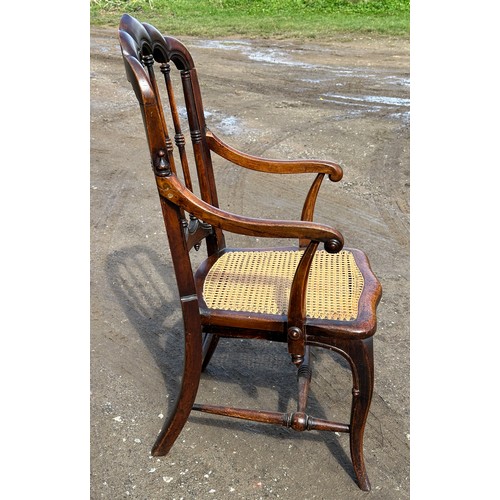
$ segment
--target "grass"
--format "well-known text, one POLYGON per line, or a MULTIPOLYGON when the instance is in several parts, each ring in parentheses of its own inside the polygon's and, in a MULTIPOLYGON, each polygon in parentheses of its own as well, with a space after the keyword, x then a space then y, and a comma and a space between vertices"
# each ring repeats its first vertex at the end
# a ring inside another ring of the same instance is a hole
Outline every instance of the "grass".
POLYGON ((208 37, 235 36, 274 38, 328 38, 340 33, 376 34, 409 37, 410 8, 408 0, 90 0, 90 19, 92 25, 117 27, 122 13, 129 13, 140 20, 153 24, 161 31, 168 31, 177 35, 188 35, 208 37))

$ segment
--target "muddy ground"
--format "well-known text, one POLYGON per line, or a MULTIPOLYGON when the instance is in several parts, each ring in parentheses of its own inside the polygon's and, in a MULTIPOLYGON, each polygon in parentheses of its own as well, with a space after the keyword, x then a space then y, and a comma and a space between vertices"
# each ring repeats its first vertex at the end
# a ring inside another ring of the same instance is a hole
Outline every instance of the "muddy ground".
MULTIPOLYGON (((356 486, 350 463, 347 434, 304 433, 263 425, 193 414, 169 455, 158 459, 148 453, 176 395, 182 358, 182 330, 176 290, 139 109, 125 76, 115 30, 91 29, 91 498, 192 499, 260 498, 343 499, 367 498, 356 486)), ((255 40, 205 40, 181 37, 194 56, 200 77, 208 125, 230 144, 249 153, 276 158, 320 158, 338 161, 345 169, 341 183, 324 182, 318 203, 316 220, 340 229, 348 246, 365 250, 385 292, 379 307, 379 327, 375 339, 375 391, 365 434, 365 458, 373 489, 369 497, 387 500, 409 498, 409 56, 408 40, 340 37, 327 43, 255 40)), ((222 342, 201 382, 198 401, 270 409, 294 403, 295 391, 294 371, 284 345, 222 342)), ((216 165, 221 207, 244 215, 284 218, 298 218, 310 176, 271 176, 220 163, 216 165)), ((315 352, 311 402, 317 417, 347 418, 350 401, 350 375, 343 361, 324 352, 315 352)), ((228 243, 260 246, 277 242, 253 241, 235 235, 228 243)))

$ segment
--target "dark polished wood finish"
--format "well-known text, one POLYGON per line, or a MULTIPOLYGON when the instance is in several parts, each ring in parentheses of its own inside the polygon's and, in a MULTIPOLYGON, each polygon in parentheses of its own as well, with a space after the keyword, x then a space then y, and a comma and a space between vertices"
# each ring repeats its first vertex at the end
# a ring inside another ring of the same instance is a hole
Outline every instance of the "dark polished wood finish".
POLYGON ((313 222, 316 199, 325 175, 333 182, 339 181, 344 173, 337 163, 320 160, 284 161, 262 158, 243 153, 226 144, 207 128, 196 70, 191 56, 183 44, 174 38, 162 35, 152 26, 124 14, 120 22, 119 36, 126 72, 140 106, 176 278, 184 324, 185 360, 181 388, 174 410, 166 421, 152 449, 153 456, 162 456, 168 453, 193 410, 229 417, 285 426, 298 431, 317 430, 349 433, 353 468, 360 488, 368 491, 370 487, 363 456, 363 436, 373 390, 373 338, 376 328, 376 308, 381 296, 381 286, 371 270, 367 257, 360 250, 350 249, 364 281, 356 319, 349 321, 326 320, 311 318, 306 315, 306 292, 312 263, 320 243, 328 253, 338 253, 344 246, 343 236, 335 228, 313 222), (298 387, 297 410, 291 413, 246 409, 195 403, 201 373, 209 363, 220 337, 258 339, 285 343, 297 368, 298 387), (245 250, 226 248, 224 231, 262 238, 284 238, 295 240, 303 252, 292 281, 287 314, 268 314, 210 309, 204 301, 203 284, 213 265, 227 252, 245 250), (219 207, 212 161, 212 153, 243 168, 278 174, 308 173, 315 174, 303 205, 301 220, 257 219, 227 212, 219 207), (323 348, 339 353, 349 362, 353 382, 351 415, 349 423, 334 422, 307 415, 307 402, 312 372, 310 348, 323 348), (179 74, 182 100, 186 108, 189 130, 183 131, 173 84, 176 70, 179 74), (193 274, 190 251, 199 249, 203 243, 208 257, 193 274), (186 138, 190 139, 200 194, 195 194, 187 151, 186 138), (169 108, 174 137, 170 139, 168 122, 163 111, 164 106, 169 108), (175 148, 181 167, 176 167, 175 148))

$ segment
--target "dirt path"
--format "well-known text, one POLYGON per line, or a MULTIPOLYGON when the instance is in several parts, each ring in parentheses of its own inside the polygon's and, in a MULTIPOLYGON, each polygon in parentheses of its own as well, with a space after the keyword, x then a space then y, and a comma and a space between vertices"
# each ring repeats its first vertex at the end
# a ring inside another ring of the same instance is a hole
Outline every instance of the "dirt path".
MULTIPOLYGON (((150 458, 149 451, 175 393, 179 377, 181 326, 170 261, 138 106, 125 78, 115 30, 95 29, 91 30, 91 149, 92 297, 91 498, 193 499, 260 498, 348 499, 364 497, 353 481, 347 437, 312 433, 305 435, 283 429, 193 415, 168 457, 150 458)), ((365 250, 384 288, 375 343, 376 388, 365 436, 366 461, 373 488, 371 499, 409 499, 409 43, 394 39, 343 39, 327 44, 234 40, 202 40, 182 37, 191 50, 198 69, 209 126, 235 147, 254 154, 280 158, 316 157, 338 161, 344 168, 344 178, 339 184, 325 183, 318 199, 317 220, 341 229, 347 245, 365 250)), ((257 359, 245 354, 253 345, 238 341, 242 362, 234 362, 226 343, 217 351, 200 387, 200 401, 273 409, 290 403, 295 391, 294 370, 281 346, 272 346, 257 359)), ((284 218, 298 217, 307 187, 302 177, 270 177, 223 164, 215 166, 222 182, 221 205, 231 211, 248 215, 284 218)), ((317 352, 311 398, 319 417, 346 418, 350 402, 350 376, 341 360, 317 352)), ((228 242, 238 244, 243 240, 236 236, 228 242)))

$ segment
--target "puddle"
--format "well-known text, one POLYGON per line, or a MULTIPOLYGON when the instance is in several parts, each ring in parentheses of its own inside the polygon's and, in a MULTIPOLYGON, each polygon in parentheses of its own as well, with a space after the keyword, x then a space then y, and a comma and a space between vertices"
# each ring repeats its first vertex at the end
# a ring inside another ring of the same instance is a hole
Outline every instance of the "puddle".
POLYGON ((320 100, 333 103, 348 108, 345 117, 359 116, 365 113, 375 113, 393 107, 397 112, 387 116, 392 119, 400 120, 406 123, 409 121, 409 111, 404 111, 410 107, 410 98, 396 97, 401 94, 405 95, 410 84, 409 78, 385 74, 372 68, 338 68, 333 67, 320 71, 312 78, 302 78, 298 81, 309 86, 309 90, 316 90, 320 100), (365 89, 380 88, 380 92, 386 92, 394 95, 371 95, 363 93, 352 95, 342 93, 342 88, 351 89, 357 87, 361 93, 365 89))
POLYGON ((225 115, 217 111, 212 112, 210 111, 205 111, 205 117, 213 124, 215 129, 223 135, 229 136, 239 134, 242 130, 242 126, 240 125, 240 121, 237 117, 230 115, 225 115))
POLYGON ((245 55, 251 60, 272 64, 279 64, 288 66, 299 67, 307 69, 313 69, 319 66, 294 60, 289 57, 288 53, 278 49, 268 48, 261 48, 257 50, 254 47, 250 42, 242 41, 228 41, 206 40, 197 42, 195 45, 200 48, 205 48, 227 50, 235 50, 245 55))
POLYGON ((318 71, 319 74, 312 77, 298 79, 299 81, 317 84, 332 82, 337 86, 341 86, 345 84, 337 81, 344 77, 368 80, 374 80, 375 83, 383 80, 390 85, 404 86, 407 87, 411 84, 409 78, 393 75, 387 75, 371 68, 356 68, 341 66, 318 64, 313 64, 300 61, 293 58, 293 49, 287 51, 282 49, 268 48, 258 48, 257 50, 251 42, 240 40, 225 41, 217 40, 206 40, 195 43, 197 47, 201 48, 237 51, 246 56, 251 60, 271 64, 276 64, 318 71))
MULTIPOLYGON (((317 88, 317 94, 322 101, 330 102, 348 107, 348 116, 358 115, 368 112, 374 112, 386 110, 391 107, 395 107, 395 112, 388 115, 393 119, 405 121, 409 120, 409 113, 410 99, 388 95, 344 95, 337 92, 327 92, 334 88, 340 91, 342 87, 352 88, 354 79, 359 81, 354 86, 367 89, 380 88, 384 87, 386 92, 393 88, 396 95, 401 93, 402 89, 410 86, 410 79, 406 76, 392 75, 372 67, 352 67, 318 64, 312 64, 300 61, 294 58, 294 50, 255 47, 251 42, 242 40, 206 40, 197 42, 196 46, 201 48, 237 51, 251 60, 267 64, 279 65, 310 70, 314 70, 314 74, 305 77, 298 74, 297 81, 317 88)), ((237 133, 240 129, 237 119, 233 117, 220 117, 215 114, 211 117, 214 124, 229 135, 237 133)))
POLYGON ((371 106, 372 103, 382 104, 392 106, 399 106, 408 107, 410 104, 410 99, 394 97, 382 96, 371 96, 367 95, 363 96, 356 96, 358 97, 336 94, 331 93, 327 93, 322 95, 327 97, 327 100, 332 100, 336 102, 340 102, 344 104, 359 105, 367 105, 371 106))
POLYGON ((200 40, 194 42, 194 46, 201 48, 219 49, 234 50, 241 50, 241 47, 247 46, 251 46, 250 42, 239 40, 220 41, 216 40, 200 40))
POLYGON ((359 96, 352 96, 330 93, 324 93, 320 100, 340 105, 347 108, 346 114, 336 118, 339 120, 347 118, 360 117, 365 114, 370 113, 379 113, 394 107, 395 111, 385 116, 390 119, 400 121, 406 124, 410 123, 410 113, 409 109, 410 103, 410 99, 396 97, 367 95, 359 96))
POLYGON ((390 118, 400 121, 405 122, 403 123, 409 124, 410 122, 410 113, 408 110, 407 112, 395 113, 390 114, 389 117, 390 118))
MULTIPOLYGON (((214 126, 212 127, 223 135, 231 136, 242 132, 243 128, 241 124, 241 120, 232 115, 226 115, 217 110, 205 110, 205 117, 207 120, 210 129, 210 125, 214 126)), ((183 120, 187 121, 187 111, 185 106, 178 106, 178 111, 179 115, 183 120)), ((184 128, 188 128, 186 123, 184 128)))
POLYGON ((394 85, 409 87, 410 85, 410 79, 408 78, 400 77, 391 75, 385 77, 386 81, 387 81, 392 84, 396 84, 394 85))

